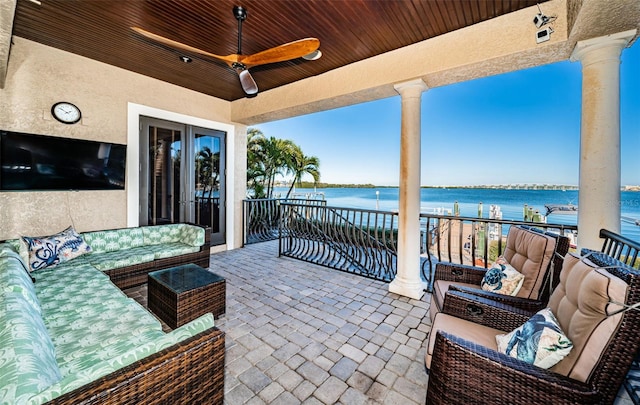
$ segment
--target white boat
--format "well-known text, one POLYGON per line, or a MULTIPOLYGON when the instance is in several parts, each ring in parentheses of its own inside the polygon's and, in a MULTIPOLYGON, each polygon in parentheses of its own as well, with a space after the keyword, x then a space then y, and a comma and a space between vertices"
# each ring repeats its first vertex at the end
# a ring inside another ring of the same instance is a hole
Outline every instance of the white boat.
POLYGON ((547 209, 545 216, 552 214, 577 214, 578 210, 578 206, 573 204, 545 204, 545 208, 547 209))

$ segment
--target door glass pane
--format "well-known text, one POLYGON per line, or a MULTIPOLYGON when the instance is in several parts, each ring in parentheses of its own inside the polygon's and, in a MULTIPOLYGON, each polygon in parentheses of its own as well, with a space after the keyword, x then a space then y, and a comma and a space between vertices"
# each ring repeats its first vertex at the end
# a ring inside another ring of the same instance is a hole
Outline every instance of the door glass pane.
POLYGON ((145 180, 140 182, 140 225, 186 222, 195 223, 211 228, 211 245, 226 244, 225 179, 225 144, 226 132, 208 128, 201 128, 174 122, 147 117, 141 117, 141 135, 140 178, 145 180))
POLYGON ((149 126, 149 193, 148 197, 149 205, 149 215, 148 224, 154 224, 173 223, 180 222, 181 188, 181 181, 180 181, 182 133, 175 130, 149 126))
POLYGON ((194 141, 195 196, 195 223, 202 225, 212 227, 212 233, 218 233, 221 229, 221 213, 220 209, 221 193, 221 180, 220 176, 221 158, 221 140, 218 136, 205 135, 196 133, 194 141))

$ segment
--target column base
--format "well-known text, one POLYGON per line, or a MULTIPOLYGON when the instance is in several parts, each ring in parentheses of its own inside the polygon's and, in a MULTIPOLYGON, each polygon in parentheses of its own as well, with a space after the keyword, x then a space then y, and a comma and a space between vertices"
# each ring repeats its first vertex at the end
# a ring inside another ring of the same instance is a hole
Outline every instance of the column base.
POLYGON ((426 282, 408 282, 397 277, 389 284, 389 292, 395 293, 399 295, 405 296, 417 300, 421 299, 425 292, 424 290, 428 287, 426 282))

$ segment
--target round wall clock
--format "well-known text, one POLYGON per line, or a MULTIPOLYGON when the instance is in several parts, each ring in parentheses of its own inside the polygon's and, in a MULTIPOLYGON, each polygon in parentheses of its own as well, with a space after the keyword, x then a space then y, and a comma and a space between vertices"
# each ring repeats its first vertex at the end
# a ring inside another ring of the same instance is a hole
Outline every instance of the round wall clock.
POLYGON ((52 116, 60 122, 66 124, 74 124, 80 121, 81 117, 81 112, 79 108, 73 104, 69 102, 57 102, 52 106, 51 110, 52 116))

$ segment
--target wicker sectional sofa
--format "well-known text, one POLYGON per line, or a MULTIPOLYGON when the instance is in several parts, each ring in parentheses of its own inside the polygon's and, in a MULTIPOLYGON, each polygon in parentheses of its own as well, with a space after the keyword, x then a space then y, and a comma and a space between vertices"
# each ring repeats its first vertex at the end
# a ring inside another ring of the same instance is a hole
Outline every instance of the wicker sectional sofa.
POLYGON ((150 271, 183 263, 197 263, 208 268, 209 258, 208 230, 188 224, 175 224, 159 226, 92 232, 81 234, 91 248, 91 252, 52 267, 31 271, 20 243, 16 240, 0 243, 0 404, 88 404, 199 403, 222 403, 224 387, 224 333, 215 327, 212 314, 207 314, 168 333, 163 332, 161 323, 147 310, 122 292, 122 288, 146 282, 146 274, 150 271))

